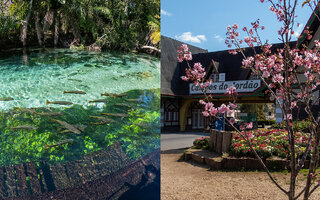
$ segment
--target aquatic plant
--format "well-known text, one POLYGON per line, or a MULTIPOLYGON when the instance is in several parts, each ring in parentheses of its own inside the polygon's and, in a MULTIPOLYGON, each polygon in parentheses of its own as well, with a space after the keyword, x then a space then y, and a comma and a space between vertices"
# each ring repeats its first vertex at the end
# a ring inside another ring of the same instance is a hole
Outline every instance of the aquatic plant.
POLYGON ((129 91, 126 98, 105 97, 109 101, 101 109, 94 105, 85 108, 81 105, 75 104, 67 108, 36 108, 32 109, 18 108, 0 113, 0 166, 29 162, 36 162, 42 160, 52 163, 57 163, 77 159, 88 153, 107 147, 116 142, 120 142, 128 154, 130 158, 136 159, 159 147, 160 129, 159 94, 161 90, 155 90, 145 91, 137 90, 129 91), (115 122, 98 125, 91 124, 91 122, 99 122, 99 118, 90 118, 90 116, 100 116, 100 112, 125 113, 129 116, 121 120, 121 117, 110 117, 115 122), (61 124, 54 122, 58 120, 65 122, 72 126, 78 127, 81 124, 84 128, 79 135, 72 132, 64 131, 64 127, 61 124), (61 115, 55 116, 47 116, 42 114, 44 113, 61 113, 61 115), (127 104, 132 105, 132 108, 124 106, 114 106, 114 104, 127 104), (126 101, 126 99, 133 99, 134 101, 126 101))
POLYGON ((145 111, 138 109, 135 110, 129 111, 129 122, 121 127, 119 130, 116 130, 116 134, 120 142, 123 142, 123 146, 130 158, 134 159, 134 160, 149 153, 153 150, 160 147, 160 126, 159 128, 160 120, 160 111, 145 111))

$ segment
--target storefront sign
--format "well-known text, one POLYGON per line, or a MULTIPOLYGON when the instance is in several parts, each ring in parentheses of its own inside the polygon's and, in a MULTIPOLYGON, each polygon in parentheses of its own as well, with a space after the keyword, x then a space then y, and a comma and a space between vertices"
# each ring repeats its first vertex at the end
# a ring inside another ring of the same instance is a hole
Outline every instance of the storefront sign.
MULTIPOLYGON (((209 94, 222 94, 226 92, 226 88, 227 89, 232 86, 232 85, 236 87, 236 92, 240 93, 247 92, 252 92, 259 88, 261 85, 261 80, 245 80, 241 81, 234 81, 218 82, 214 82, 207 87, 207 89, 206 93, 209 94)), ((199 84, 198 86, 197 86, 192 83, 189 86, 189 94, 202 94, 202 92, 199 84)))

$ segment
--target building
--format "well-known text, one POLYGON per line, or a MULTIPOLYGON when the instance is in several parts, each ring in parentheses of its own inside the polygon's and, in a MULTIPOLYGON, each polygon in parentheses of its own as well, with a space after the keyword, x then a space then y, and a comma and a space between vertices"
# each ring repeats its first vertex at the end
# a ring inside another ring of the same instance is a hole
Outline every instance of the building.
MULTIPOLYGON (((210 124, 209 120, 204 118, 202 114, 203 108, 198 102, 204 97, 199 88, 191 83, 183 81, 180 77, 185 75, 185 70, 187 66, 186 62, 177 63, 177 48, 183 43, 176 40, 162 36, 161 41, 162 45, 161 66, 161 113, 162 111, 161 126, 163 131, 171 131, 202 130, 210 124)), ((251 74, 249 69, 242 68, 242 61, 243 57, 239 54, 235 55, 229 54, 228 50, 224 51, 211 52, 189 45, 188 45, 194 59, 189 62, 192 67, 195 62, 200 62, 206 70, 207 74, 206 79, 212 79, 214 83, 212 85, 211 92, 214 99, 213 103, 217 106, 228 103, 231 100, 224 94, 226 89, 233 84, 237 87, 238 96, 237 103, 276 103, 271 101, 269 95, 265 93, 267 88, 261 82, 258 78, 251 74)), ((319 15, 319 5, 314 11, 304 29, 311 32, 312 37, 309 41, 303 30, 298 41, 291 42, 289 45, 300 49, 305 48, 313 49, 315 44, 314 40, 320 40, 320 24, 319 19, 315 14, 319 15)), ((268 113, 267 118, 272 119, 275 117, 277 123, 282 122, 283 118, 280 107, 276 104, 273 109, 277 113, 268 113)), ((313 111, 316 117, 320 111, 319 100, 319 90, 314 92, 313 111)), ((302 105, 299 112, 299 116, 295 114, 300 119, 307 118, 302 105)), ((281 43, 272 45, 271 51, 275 52, 277 49, 281 48, 285 45, 281 43)), ((248 57, 254 54, 252 48, 246 48, 245 53, 248 57)), ((298 78, 304 85, 305 79, 303 73, 300 73, 298 78)), ((298 88, 293 85, 293 91, 298 93, 298 88)), ((261 52, 258 46, 256 49, 257 53, 261 52)))
MULTIPOLYGON (((202 130, 207 127, 210 123, 209 119, 205 119, 202 114, 203 108, 198 102, 203 99, 203 95, 200 89, 192 83, 184 82, 180 77, 184 75, 187 65, 185 61, 181 63, 177 63, 177 49, 182 43, 167 37, 162 37, 162 52, 164 52, 161 57, 161 72, 162 76, 161 83, 161 97, 162 129, 165 131, 178 130, 182 131, 189 130, 202 130)), ((226 89, 232 85, 236 87, 239 94, 237 103, 274 103, 265 92, 266 88, 256 76, 252 75, 249 70, 242 67, 242 61, 243 57, 239 54, 235 55, 229 54, 229 51, 208 52, 190 45, 190 50, 193 54, 193 59, 190 63, 193 67, 193 63, 200 62, 207 72, 207 79, 212 79, 214 83, 208 88, 214 99, 213 103, 217 106, 222 104, 226 104, 230 101, 229 97, 225 94, 226 89)), ((283 47, 283 44, 273 44, 272 51, 283 47)), ((253 55, 254 51, 250 48, 245 48, 246 55, 253 55)), ((295 45, 296 42, 293 42, 289 45, 295 45)), ((260 52, 259 47, 255 51, 260 52)))

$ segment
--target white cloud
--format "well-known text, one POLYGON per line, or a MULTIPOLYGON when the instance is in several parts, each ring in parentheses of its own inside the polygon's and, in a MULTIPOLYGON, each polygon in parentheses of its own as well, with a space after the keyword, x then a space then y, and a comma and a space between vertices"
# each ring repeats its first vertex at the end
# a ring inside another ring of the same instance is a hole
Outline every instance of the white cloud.
POLYGON ((167 16, 171 16, 172 14, 162 9, 161 10, 161 15, 167 16))
POLYGON ((299 24, 299 25, 296 29, 295 31, 294 29, 294 33, 295 34, 291 35, 297 38, 299 37, 303 29, 303 24, 299 24))
POLYGON ((214 34, 214 38, 218 40, 219 42, 223 42, 224 40, 220 35, 214 34))
POLYGON ((181 34, 183 35, 177 36, 174 37, 178 39, 186 42, 201 43, 202 41, 206 41, 207 40, 205 35, 200 35, 192 36, 192 33, 190 32, 186 32, 184 33, 181 34))

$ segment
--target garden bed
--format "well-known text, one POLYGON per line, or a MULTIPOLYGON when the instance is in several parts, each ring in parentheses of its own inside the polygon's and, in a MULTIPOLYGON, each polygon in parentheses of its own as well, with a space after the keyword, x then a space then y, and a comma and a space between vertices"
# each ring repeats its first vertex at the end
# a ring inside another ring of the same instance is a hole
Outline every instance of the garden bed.
MULTIPOLYGON (((222 148, 223 144, 228 142, 223 142, 225 137, 226 136, 231 134, 231 132, 224 132, 212 130, 210 137, 203 137, 195 140, 192 148, 185 152, 185 160, 192 159, 199 163, 207 164, 213 169, 240 170, 262 170, 263 168, 261 164, 247 144, 243 138, 237 133, 233 132, 230 148, 222 148)), ((269 169, 274 170, 280 170, 289 169, 290 160, 289 150, 288 135, 286 130, 282 129, 260 129, 256 130, 248 131, 241 133, 250 139, 253 147, 269 169)), ((296 152, 299 158, 301 158, 305 150, 308 141, 309 133, 297 132, 295 137, 296 141, 296 152)), ((304 164, 303 168, 308 168, 309 166, 310 151, 307 156, 307 160, 304 164)), ((311 147, 313 143, 311 140, 311 147)))
MULTIPOLYGON (((200 149, 188 149, 184 154, 185 161, 189 160, 193 160, 198 163, 207 165, 213 170, 263 170, 262 166, 258 159, 249 157, 243 157, 225 156, 227 155, 222 156, 214 152, 208 150, 200 149)), ((278 170, 284 170, 289 169, 289 162, 287 159, 283 159, 275 156, 273 156, 263 160, 269 170, 277 171, 278 170)), ((309 161, 306 161, 303 168, 307 169, 309 166, 309 161)))
MULTIPOLYGON (((289 150, 288 135, 286 130, 282 129, 257 129, 259 130, 246 131, 246 136, 250 138, 252 144, 257 153, 264 159, 274 156, 285 159, 288 159, 290 155, 289 150)), ((238 133, 234 133, 233 135, 231 147, 229 154, 236 157, 250 157, 255 158, 253 153, 243 138, 238 133)), ((302 157, 306 147, 308 138, 310 133, 297 132, 295 136, 296 148, 296 152, 299 158, 302 157)), ((307 158, 310 158, 310 153, 309 151, 307 158)), ((311 147, 313 143, 311 140, 311 147)))

